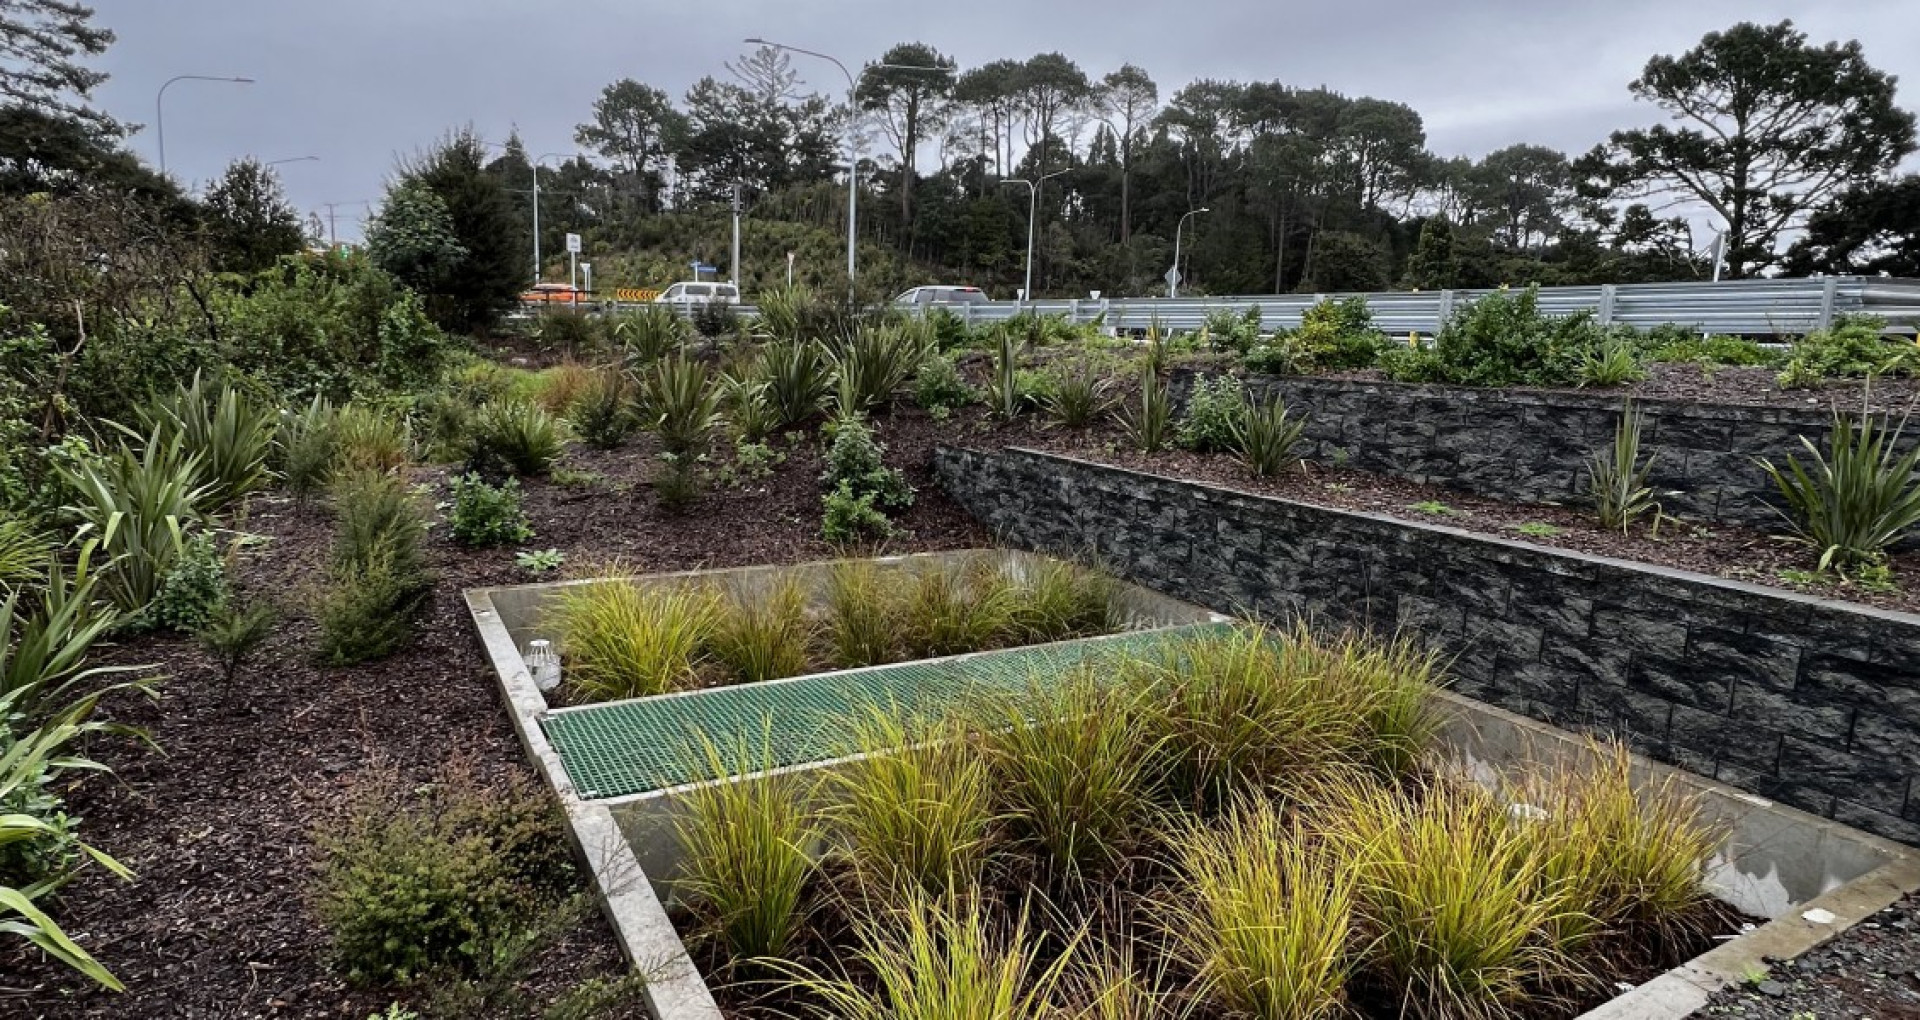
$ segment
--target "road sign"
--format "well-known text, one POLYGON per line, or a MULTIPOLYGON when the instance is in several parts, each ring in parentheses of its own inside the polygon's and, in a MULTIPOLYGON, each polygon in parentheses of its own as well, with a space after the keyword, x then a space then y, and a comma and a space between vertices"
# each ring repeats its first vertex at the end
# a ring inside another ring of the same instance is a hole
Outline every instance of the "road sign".
POLYGON ((1181 282, 1182 278, 1177 266, 1169 269, 1163 278, 1170 286, 1176 286, 1181 282))
POLYGON ((565 243, 566 251, 571 254, 578 254, 582 252, 582 240, 580 235, 573 233, 567 233, 565 236, 565 243))
POLYGON ((713 265, 696 261, 690 264, 692 268, 696 273, 703 272, 717 272, 717 268, 713 265))

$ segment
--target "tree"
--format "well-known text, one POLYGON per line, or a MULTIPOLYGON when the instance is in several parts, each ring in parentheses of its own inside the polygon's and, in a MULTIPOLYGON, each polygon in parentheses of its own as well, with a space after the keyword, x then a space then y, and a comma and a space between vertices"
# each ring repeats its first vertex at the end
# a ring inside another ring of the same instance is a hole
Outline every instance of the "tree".
POLYGON ((428 151, 403 163, 391 193, 412 184, 431 192, 443 203, 452 235, 465 251, 457 270, 427 294, 429 312, 443 328, 465 332, 485 327, 511 306, 527 281, 531 255, 511 196, 497 177, 486 172, 485 145, 470 129, 454 132, 428 151))
POLYGON ((898 44, 884 53, 877 65, 868 65, 861 76, 855 98, 862 109, 880 112, 882 125, 900 153, 900 199, 902 224, 911 235, 913 223, 913 186, 917 175, 916 158, 918 146, 925 136, 944 127, 948 117, 948 100, 954 90, 954 61, 929 46, 918 42, 898 44), (918 68, 946 70, 914 70, 918 68))
POLYGON ((1875 181, 1849 190, 1810 217, 1803 237, 1791 248, 1785 265, 1789 272, 1851 274, 1920 277, 1920 175, 1911 174, 1892 181, 1875 181))
POLYGON ((209 189, 204 200, 207 234, 215 269, 232 272, 254 272, 271 267, 280 257, 299 252, 306 238, 297 212, 285 197, 275 172, 250 157, 230 164, 220 180, 209 189))
POLYGON ((1085 104, 1093 94, 1092 85, 1077 64, 1058 52, 1037 54, 1027 61, 1014 79, 1018 100, 1026 117, 1027 141, 1030 149, 1038 149, 1035 174, 1044 175, 1052 164, 1049 149, 1057 140, 1063 140, 1069 147, 1072 140, 1059 133, 1066 127, 1065 117, 1085 104))
POLYGON ((1416 248, 1408 263, 1406 284, 1417 290, 1439 290, 1456 286, 1458 267, 1454 255, 1453 232, 1450 224, 1444 218, 1434 217, 1426 220, 1422 227, 1416 248))
POLYGON ((663 170, 668 156, 667 140, 684 133, 684 119, 665 92, 629 78, 607 85, 593 107, 593 121, 576 127, 575 142, 590 148, 616 165, 627 183, 650 211, 657 210, 663 170))
POLYGON ((1120 217, 1120 241, 1124 246, 1131 236, 1131 180, 1137 133, 1158 109, 1158 87, 1146 71, 1136 65, 1126 64, 1102 79, 1096 101, 1103 118, 1114 133, 1121 174, 1120 217))
POLYGON ((0 100, 73 121, 97 136, 117 137, 123 130, 109 117, 85 104, 94 90, 107 79, 107 74, 85 67, 77 58, 102 55, 115 38, 111 31, 90 24, 94 9, 71 0, 0 0, 0 100))
POLYGON ((438 293, 451 286, 469 254, 455 235, 452 220, 444 201, 421 181, 408 180, 391 189, 367 228, 366 239, 369 257, 373 265, 421 293, 438 293))
POLYGON ((1012 164, 1012 125, 1019 112, 1019 79, 1023 72, 1023 65, 1017 61, 1002 59, 968 70, 955 84, 954 99, 975 109, 984 134, 991 136, 994 173, 1004 175, 1012 164))
POLYGON ((177 183, 158 174, 106 136, 75 119, 20 105, 0 105, 0 195, 24 195, 44 192, 65 198, 108 193, 126 195, 162 211, 167 219, 182 226, 196 221, 200 211, 181 191, 177 183))
POLYGON ((1866 63, 1858 42, 1813 47, 1789 20, 1770 27, 1746 23, 1705 36, 1699 46, 1678 57, 1654 56, 1630 88, 1636 98, 1654 103, 1683 124, 1617 132, 1581 162, 1589 194, 1617 199, 1659 196, 1704 204, 1726 225, 1728 275, 1740 279, 1777 263, 1780 236, 1837 192, 1888 171, 1915 146, 1915 117, 1894 105, 1894 79, 1866 63))
POLYGON ((1514 250, 1531 249, 1556 235, 1561 227, 1561 214, 1571 196, 1571 166, 1565 154, 1549 148, 1519 143, 1489 154, 1468 171, 1467 182, 1474 207, 1485 212, 1499 241, 1514 250))

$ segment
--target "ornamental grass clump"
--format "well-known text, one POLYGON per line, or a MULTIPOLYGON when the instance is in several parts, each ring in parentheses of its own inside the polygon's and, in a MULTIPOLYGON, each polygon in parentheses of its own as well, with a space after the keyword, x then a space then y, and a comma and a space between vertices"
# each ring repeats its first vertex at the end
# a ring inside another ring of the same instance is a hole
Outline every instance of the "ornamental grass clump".
POLYGON ((834 662, 839 668, 858 668, 896 661, 900 656, 900 643, 896 626, 898 577, 864 561, 847 561, 831 566, 826 593, 826 609, 823 631, 834 662))
POLYGON ((1123 625, 1118 582, 1107 573, 1059 560, 1031 561, 1024 570, 1009 621, 1016 640, 1022 643, 1040 643, 1111 633, 1123 625))
POLYGON ((1311 846, 1270 801, 1258 800, 1234 805, 1216 826, 1187 825, 1170 839, 1177 877, 1163 904, 1165 930, 1171 952, 1196 975, 1200 996, 1235 1015, 1265 1020, 1316 1020, 1344 1015, 1347 980, 1354 969, 1353 934, 1360 897, 1358 873, 1324 847, 1311 846))
POLYGON ((729 592, 714 621, 706 646, 711 655, 737 682, 750 683, 800 675, 809 670, 814 627, 806 612, 805 596, 797 581, 789 577, 760 592, 738 588, 729 592))
POLYGON ((951 568, 939 564, 904 581, 897 619, 906 658, 930 658, 994 648, 1005 641, 1010 632, 1019 594, 1010 579, 991 562, 974 561, 951 568))
POLYGON ((1490 1020, 1517 1016, 1538 990, 1580 976, 1581 968, 1547 934, 1574 912, 1564 885, 1547 878, 1541 844, 1490 792, 1466 782, 1439 777, 1412 800, 1367 781, 1328 784, 1327 806, 1335 818, 1325 836, 1333 852, 1358 869, 1357 910, 1367 942, 1364 965, 1397 994, 1402 1015, 1429 1020, 1490 1020))
POLYGON ((772 772, 774 765, 763 739, 759 755, 743 747, 726 756, 709 741, 703 744, 710 780, 681 795, 675 829, 682 851, 682 874, 674 882, 698 920, 706 937, 720 941, 736 967, 787 957, 798 942, 808 920, 807 886, 814 873, 812 852, 819 834, 806 783, 790 774, 735 781, 730 778, 746 772, 772 772))
POLYGON ((984 757, 976 753, 957 725, 904 722, 878 709, 856 725, 855 758, 828 777, 833 803, 827 814, 840 841, 842 858, 862 900, 879 903, 911 902, 913 895, 948 896, 974 888, 980 882, 994 830, 992 774, 984 757))
POLYGON ((1106 687, 1091 669, 1084 667, 1064 677, 1037 679, 1025 692, 996 701, 982 712, 977 739, 980 751, 989 762, 996 805, 1013 845, 1034 856, 1042 873, 1057 886, 1072 887, 1108 876, 1148 841, 1148 824, 1153 816, 1158 758, 1147 724, 1146 704, 1138 692, 1106 687))
POLYGON ((820 1002, 819 1015, 837 1020, 1054 1020, 1063 1014, 1055 1001, 1075 960, 1079 937, 1071 938, 1063 951, 1056 944, 1043 953, 1043 938, 1030 930, 1025 913, 1012 925, 995 924, 984 905, 972 898, 940 899, 920 895, 911 897, 899 909, 864 918, 856 927, 850 970, 866 977, 859 981, 845 973, 830 975, 802 967, 787 967, 789 985, 820 1002))
POLYGON ((566 664, 566 687, 575 698, 588 702, 652 696, 697 685, 704 652, 718 616, 718 600, 709 589, 691 584, 644 588, 614 577, 597 582, 569 587, 558 598, 555 608, 561 648, 566 664))
POLYGON ((1282 400, 1276 396, 1265 400, 1248 400, 1229 424, 1230 439, 1228 448, 1242 467, 1255 477, 1262 478, 1275 476, 1288 467, 1301 462, 1294 454, 1308 423, 1306 416, 1292 417, 1282 400))
POLYGON ((1609 447, 1595 452, 1589 462, 1590 490, 1599 524, 1605 529, 1626 534, 1634 522, 1650 512, 1659 513, 1648 478, 1655 457, 1642 458, 1640 451, 1643 426, 1643 413, 1631 400, 1623 406, 1613 442, 1609 447))

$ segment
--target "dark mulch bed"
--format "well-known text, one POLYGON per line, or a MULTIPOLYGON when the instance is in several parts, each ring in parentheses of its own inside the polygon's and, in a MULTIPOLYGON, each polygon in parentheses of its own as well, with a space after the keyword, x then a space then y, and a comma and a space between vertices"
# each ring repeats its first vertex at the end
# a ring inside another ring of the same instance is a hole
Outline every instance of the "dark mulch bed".
POLYGON ((1920 894, 1912 894, 1830 941, 1792 961, 1774 961, 1764 980, 1724 989, 1691 1016, 1698 1018, 1740 1017, 1744 1020, 1837 1020, 1856 1017, 1878 1020, 1913 1020, 1920 1017, 1920 894))
POLYGON ((1727 525, 1668 520, 1657 531, 1641 527, 1626 535, 1599 528, 1588 509, 1571 506, 1506 502, 1376 474, 1315 463, 1277 478, 1255 479, 1229 456, 1172 450, 1146 455, 1128 448, 1116 428, 1106 425, 1080 430, 1049 428, 1033 417, 1003 425, 973 411, 945 424, 928 421, 922 412, 901 411, 892 435, 936 431, 935 441, 974 447, 1022 446, 1144 472, 1337 509, 1374 513, 1539 545, 1642 562, 1890 609, 1920 612, 1920 550, 1894 555, 1891 564, 1899 590, 1878 593, 1834 578, 1806 577, 1818 563, 1808 549, 1770 533, 1727 525), (1559 531, 1553 534, 1527 534, 1518 529, 1526 525, 1546 525, 1559 531))
MULTIPOLYGON (((271 599, 285 609, 285 621, 231 689, 191 643, 168 637, 129 638, 112 661, 154 663, 169 677, 156 704, 126 700, 110 706, 114 718, 146 727, 164 753, 111 744, 93 749, 118 775, 79 781, 69 800, 87 838, 134 868, 139 879, 124 885, 95 870, 63 891, 57 912, 64 925, 129 985, 123 996, 100 992, 8 940, 0 941, 0 1013, 33 1017, 364 1017, 395 996, 349 990, 326 968, 324 935, 303 901, 314 859, 308 829, 335 806, 352 774, 377 760, 423 782, 456 753, 491 775, 525 767, 459 599, 461 588, 538 580, 514 564, 513 551, 457 549, 437 527, 429 545, 440 580, 413 647, 389 661, 342 669, 320 667, 312 659, 314 625, 301 606, 320 578, 332 528, 323 506, 265 496, 243 527, 271 540, 245 553, 238 579, 247 597, 271 599)), ((1600 533, 1575 509, 1510 505, 1353 472, 1324 469, 1269 482, 1253 482, 1226 458, 1173 453, 1147 457, 1123 452, 1112 429, 1077 432, 1042 429, 1033 420, 998 425, 974 410, 940 423, 917 409, 903 408, 879 424, 890 462, 905 467, 921 495, 890 552, 990 545, 991 536, 935 488, 927 464, 936 442, 984 447, 1019 444, 1336 507, 1387 513, 1514 537, 1517 524, 1541 521, 1567 529, 1559 536, 1526 540, 1780 585, 1774 570, 1807 566, 1807 555, 1761 535, 1727 529, 1668 528, 1657 539, 1600 533), (1442 518, 1409 508, 1431 499, 1456 511, 1442 518)), ((565 487, 541 480, 527 484, 526 507, 538 534, 526 548, 558 548, 574 567, 617 558, 635 572, 828 558, 836 552, 819 539, 821 455, 814 440, 775 443, 788 457, 767 480, 711 491, 683 517, 662 514, 645 483, 658 464, 649 438, 612 454, 572 450, 568 467, 593 476, 565 487)), ((539 961, 530 991, 543 1000, 586 977, 623 970, 610 932, 596 914, 539 961)), ((1878 605, 1920 610, 1920 597, 1836 592, 1878 605)), ((1920 558, 1907 555, 1894 564, 1899 576, 1920 578, 1920 558)), ((438 481, 446 471, 432 468, 420 480, 438 481)))
MULTIPOLYGON (((263 496, 243 528, 270 537, 269 544, 247 552, 238 573, 245 597, 271 599, 286 613, 277 633, 231 689, 190 641, 154 635, 129 639, 112 652, 114 661, 157 664, 167 677, 159 703, 124 701, 110 706, 113 717, 147 728, 164 753, 117 745, 93 749, 117 776, 80 781, 69 800, 86 837, 137 872, 131 885, 90 870, 64 892, 55 911, 63 925, 129 986, 126 994, 105 993, 25 950, 17 939, 0 939, 0 1015, 27 1017, 364 1017, 406 993, 351 991, 326 968, 326 938, 303 900, 315 858, 308 831, 338 803, 353 773, 377 761, 423 783, 455 755, 494 776, 526 766, 458 593, 465 587, 533 581, 508 550, 468 551, 455 547, 438 526, 429 544, 439 581, 413 647, 389 661, 332 669, 313 662, 315 628, 301 602, 319 582, 333 527, 322 506, 263 496)), ((610 455, 575 449, 569 463, 600 478, 577 489, 530 481, 524 501, 537 535, 528 548, 560 548, 573 564, 616 558, 637 572, 826 558, 834 551, 818 539, 820 455, 810 441, 795 446, 772 478, 747 488, 713 490, 683 517, 662 515, 644 481, 658 462, 648 437, 610 455)), ((891 547, 901 551, 986 545, 991 539, 929 483, 926 442, 901 438, 894 449, 922 494, 891 547)), ((596 913, 541 955, 530 990, 540 1002, 587 977, 618 975, 625 967, 610 930, 596 913)))
MULTIPOLYGON (((1920 378, 1875 379, 1869 388, 1862 380, 1835 380, 1814 389, 1783 389, 1777 384, 1778 369, 1703 365, 1691 363, 1655 363, 1647 366, 1648 378, 1625 386, 1593 389, 1510 387, 1514 393, 1571 393, 1589 396, 1621 396, 1639 399, 1786 408, 1823 411, 1836 407, 1857 413, 1865 405, 1869 410, 1899 414, 1920 406, 1920 378)), ((1378 370, 1334 374, 1330 377, 1370 381, 1388 381, 1378 370)))

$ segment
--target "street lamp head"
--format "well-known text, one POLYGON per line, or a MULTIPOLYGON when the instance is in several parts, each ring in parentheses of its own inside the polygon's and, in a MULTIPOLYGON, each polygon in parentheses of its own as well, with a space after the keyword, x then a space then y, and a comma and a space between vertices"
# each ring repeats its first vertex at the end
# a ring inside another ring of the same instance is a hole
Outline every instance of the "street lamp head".
POLYGON ((749 37, 742 41, 746 44, 757 45, 774 45, 759 37, 749 37))
POLYGON ((1206 213, 1210 212, 1210 208, 1206 207, 1201 207, 1193 212, 1200 213, 1206 213))
POLYGON ((255 83, 255 80, 249 77, 233 77, 230 80, 236 83, 251 84, 255 83))

